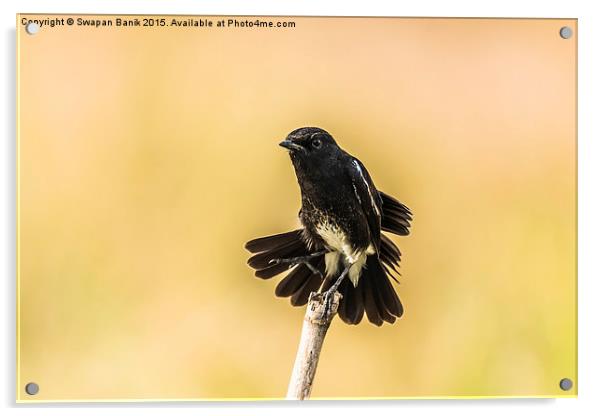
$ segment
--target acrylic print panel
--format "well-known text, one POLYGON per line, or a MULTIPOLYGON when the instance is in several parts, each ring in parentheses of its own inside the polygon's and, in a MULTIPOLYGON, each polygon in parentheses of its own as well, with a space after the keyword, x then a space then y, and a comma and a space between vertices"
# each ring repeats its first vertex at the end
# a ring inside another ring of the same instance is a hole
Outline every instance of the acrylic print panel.
MULTIPOLYGON (((310 398, 503 397, 576 396, 576 19, 488 19, 18 15, 18 401, 284 399, 299 343, 305 307, 293 307, 287 295, 304 304, 308 293, 282 288, 285 272, 264 280, 256 277, 245 244, 252 239, 302 228, 297 217, 302 203, 297 173, 306 196, 303 213, 313 251, 328 250, 314 261, 319 272, 339 275, 347 265, 365 264, 354 271, 358 287, 346 276, 341 284, 343 318, 363 320, 355 326, 335 316, 324 343, 310 398), (401 252, 399 284, 377 271, 380 264, 397 257, 380 235, 386 235, 401 252), (412 211, 411 224, 406 209, 375 192, 376 188, 397 199, 412 211), (399 296, 404 313, 398 313, 389 296, 399 296), (396 322, 375 326, 375 314, 396 322), (320 217, 337 226, 316 228, 320 217), (291 131, 304 126, 320 127, 331 135, 318 130, 291 131), (560 387, 562 378, 573 382, 566 391, 560 387), (335 147, 331 138, 363 165, 335 147), (561 37, 562 27, 569 27, 571 37, 561 37), (320 208, 309 213, 308 201, 320 208)), ((281 258, 310 253, 305 241, 290 236, 281 258)), ((319 287, 323 280, 301 263, 305 277, 292 283, 319 287)), ((253 267, 265 270, 276 257, 273 240, 262 265, 256 257, 253 267)))

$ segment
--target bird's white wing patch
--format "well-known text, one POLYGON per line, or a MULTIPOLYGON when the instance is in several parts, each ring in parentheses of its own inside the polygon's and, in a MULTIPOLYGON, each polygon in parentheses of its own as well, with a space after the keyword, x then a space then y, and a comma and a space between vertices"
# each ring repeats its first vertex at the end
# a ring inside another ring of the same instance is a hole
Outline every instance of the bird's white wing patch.
MULTIPOLYGON (((364 175, 363 170, 360 165, 358 161, 354 159, 353 161, 354 165, 360 176, 367 190, 370 197, 372 207, 379 217, 381 214, 370 187, 364 175)), ((358 193, 354 182, 353 184, 354 190, 357 198, 361 200, 358 193)))

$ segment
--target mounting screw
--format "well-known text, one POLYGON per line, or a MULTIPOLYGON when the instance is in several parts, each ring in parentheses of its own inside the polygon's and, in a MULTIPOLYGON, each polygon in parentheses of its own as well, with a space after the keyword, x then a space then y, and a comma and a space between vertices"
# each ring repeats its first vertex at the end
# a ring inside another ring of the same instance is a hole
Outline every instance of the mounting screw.
POLYGON ((559 385, 562 390, 565 391, 571 390, 572 386, 573 388, 573 383, 571 379, 567 378, 563 378, 562 380, 561 378, 559 385))
POLYGON ((25 385, 25 392, 29 395, 35 395, 39 392, 39 388, 38 384, 31 382, 25 385))
POLYGON ((562 39, 568 39, 572 37, 573 32, 571 28, 567 26, 565 26, 560 29, 559 33, 562 39))
POLYGON ((25 27, 26 32, 31 35, 33 35, 39 32, 40 28, 40 25, 34 22, 29 22, 25 27))

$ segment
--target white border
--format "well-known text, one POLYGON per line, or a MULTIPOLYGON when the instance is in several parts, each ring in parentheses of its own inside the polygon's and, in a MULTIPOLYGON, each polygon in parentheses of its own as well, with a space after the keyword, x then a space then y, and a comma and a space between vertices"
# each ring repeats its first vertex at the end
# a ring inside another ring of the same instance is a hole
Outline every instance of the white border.
POLYGON ((0 3, 2 10, 2 86, 3 96, 0 102, 3 134, 0 151, 0 227, 2 231, 0 242, 0 262, 2 273, 0 336, 1 363, 0 390, 5 415, 41 413, 47 415, 81 414, 104 415, 110 409, 123 414, 143 415, 168 414, 196 414, 207 412, 217 415, 245 414, 256 415, 294 414, 343 412, 347 415, 363 415, 369 412, 394 412, 402 414, 445 414, 449 416, 472 414, 505 415, 510 412, 553 415, 598 414, 602 408, 598 398, 600 390, 602 343, 600 319, 602 315, 601 225, 602 209, 602 145, 601 64, 602 18, 596 1, 554 0, 542 1, 510 0, 490 2, 461 0, 443 1, 311 0, 256 0, 252 1, 164 0, 145 1, 87 0, 24 1, 5 0, 0 3), (109 405, 62 404, 50 405, 16 405, 14 386, 15 323, 14 300, 15 287, 14 210, 15 176, 15 102, 14 35, 16 12, 43 13, 93 13, 285 15, 411 16, 474 17, 554 17, 579 19, 579 399, 447 400, 385 402, 239 403, 140 403, 109 405))

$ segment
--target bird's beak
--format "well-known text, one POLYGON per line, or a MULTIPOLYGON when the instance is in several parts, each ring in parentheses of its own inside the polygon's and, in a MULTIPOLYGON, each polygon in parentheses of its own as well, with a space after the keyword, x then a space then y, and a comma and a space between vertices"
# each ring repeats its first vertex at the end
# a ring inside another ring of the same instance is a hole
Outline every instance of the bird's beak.
POLYGON ((299 150, 304 151, 305 149, 303 146, 299 145, 288 139, 285 139, 285 140, 279 143, 279 145, 291 151, 294 151, 299 150))

